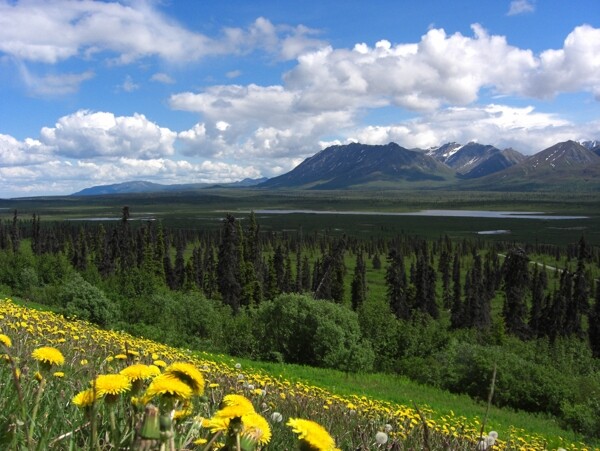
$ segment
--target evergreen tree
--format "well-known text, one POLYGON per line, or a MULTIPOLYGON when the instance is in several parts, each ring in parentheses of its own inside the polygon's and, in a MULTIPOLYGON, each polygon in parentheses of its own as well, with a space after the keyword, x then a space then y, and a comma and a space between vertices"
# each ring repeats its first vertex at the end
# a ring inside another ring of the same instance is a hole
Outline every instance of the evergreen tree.
POLYGON ((600 358, 600 282, 596 282, 596 293, 593 308, 589 315, 589 319, 588 334, 589 341, 592 352, 595 358, 600 358))
POLYGON ((443 304, 445 308, 450 308, 452 302, 452 298, 450 286, 451 276, 450 267, 451 259, 449 250, 445 247, 441 252, 438 264, 438 270, 441 274, 442 286, 442 294, 443 304))
POLYGON ((380 257, 378 253, 374 253, 376 254, 373 256, 372 263, 373 269, 377 270, 381 269, 381 261, 380 257))
POLYGON ((531 292, 531 306, 528 325, 532 335, 539 337, 543 335, 543 313, 545 297, 545 291, 547 287, 547 275, 545 267, 540 270, 536 264, 534 270, 532 277, 531 292))
POLYGON ((402 255, 394 249, 389 252, 387 260, 388 264, 385 277, 387 288, 387 295, 390 308, 397 318, 406 320, 409 319, 411 311, 407 291, 407 281, 404 263, 404 259, 402 255))
POLYGON ((353 310, 357 311, 366 299, 367 288, 366 279, 366 266, 364 260, 362 251, 359 251, 357 255, 356 265, 354 270, 354 274, 351 286, 351 302, 353 310))
POLYGON ((453 261, 452 281, 453 285, 452 295, 451 320, 451 327, 454 329, 462 328, 466 327, 465 314, 462 299, 461 271, 460 262, 460 257, 458 252, 456 252, 453 261))
POLYGON ((13 213, 13 218, 11 228, 10 236, 12 247, 13 254, 19 252, 20 242, 20 230, 18 218, 18 213, 16 208, 13 213))
POLYGON ((219 247, 217 267, 217 280, 218 288, 224 303, 232 308, 235 313, 239 310, 243 285, 241 282, 240 247, 240 239, 235 218, 228 214, 223 221, 223 225, 221 231, 221 241, 219 247))
POLYGON ((573 278, 572 308, 569 310, 572 327, 569 327, 570 331, 577 336, 583 336, 583 330, 581 322, 583 316, 589 312, 589 304, 590 288, 587 280, 586 273, 585 262, 588 254, 585 239, 581 237, 578 244, 578 251, 577 268, 573 278))
POLYGON ((176 250, 175 264, 173 270, 173 289, 178 290, 182 289, 184 287, 186 276, 186 264, 184 258, 184 251, 183 244, 179 243, 176 250))
POLYGON ((294 287, 295 286, 294 292, 301 293, 303 290, 302 284, 303 276, 303 271, 302 262, 301 251, 298 247, 298 249, 296 253, 296 275, 294 287))
POLYGON ((302 264, 302 278, 301 291, 305 292, 310 290, 311 280, 311 276, 310 265, 309 261, 308 256, 304 256, 304 258, 302 264))
POLYGON ((419 253, 414 271, 414 274, 412 278, 415 289, 415 297, 413 305, 429 315, 436 320, 439 316, 439 310, 437 304, 435 292, 436 275, 434 269, 430 264, 428 251, 425 243, 424 248, 419 253))
POLYGON ((204 250, 203 263, 204 272, 203 287, 203 292, 207 298, 212 299, 218 290, 218 285, 216 267, 214 253, 212 246, 208 245, 204 250))
POLYGON ((165 247, 163 254, 163 269, 165 277, 165 281, 168 287, 172 290, 176 289, 175 280, 175 276, 171 258, 171 246, 170 241, 167 236, 164 243, 165 247))
POLYGON ((525 296, 529 282, 529 259, 523 249, 518 248, 510 250, 505 259, 502 269, 504 284, 505 300, 502 312, 507 332, 524 339, 527 335, 527 326, 526 321, 527 309, 525 300, 525 296))
POLYGON ((472 314, 471 312, 472 322, 471 326, 481 330, 488 329, 491 325, 491 299, 487 292, 483 275, 481 258, 477 253, 474 257, 470 278, 471 282, 471 295, 472 314))

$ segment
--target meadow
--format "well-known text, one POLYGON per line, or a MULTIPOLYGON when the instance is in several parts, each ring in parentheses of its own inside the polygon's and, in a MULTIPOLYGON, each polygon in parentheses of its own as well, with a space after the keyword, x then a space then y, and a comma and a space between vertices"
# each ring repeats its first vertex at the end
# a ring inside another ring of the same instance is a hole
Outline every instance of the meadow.
MULTIPOLYGON (((327 374, 329 382, 311 383, 302 377, 314 378, 319 373, 288 367, 267 367, 219 356, 171 347, 120 332, 101 330, 88 323, 20 306, 7 298, 0 302, 0 344, 4 353, 0 373, 2 382, 0 442, 5 449, 159 449, 278 449, 294 448, 323 450, 388 449, 503 449, 534 450, 561 447, 565 449, 591 449, 587 444, 569 442, 568 438, 550 434, 538 434, 492 419, 498 412, 492 411, 484 425, 482 417, 468 417, 450 410, 438 411, 425 404, 398 402, 397 397, 410 385, 401 383, 394 388, 394 400, 382 399, 379 389, 357 390, 366 380, 348 381, 345 389, 327 388, 333 378, 344 381, 342 374, 327 374), (157 388, 161 379, 175 374, 192 388, 180 388, 171 381, 169 388, 157 388), (326 429, 313 437, 314 429, 293 426, 296 419, 306 419, 326 429), (222 403, 231 394, 250 403, 228 410, 222 403), (229 440, 233 428, 246 439, 244 448, 229 440), (167 415, 173 422, 163 419, 152 427, 148 418, 167 415), (143 402, 153 401, 160 410, 152 415, 143 402), (262 418, 246 417, 248 409, 262 418), (233 426, 241 418, 241 427, 233 426), (297 436, 298 428, 306 435, 297 436), (502 428, 491 431, 496 424, 502 428)), ((453 402, 459 407, 466 401, 454 398, 453 402)))

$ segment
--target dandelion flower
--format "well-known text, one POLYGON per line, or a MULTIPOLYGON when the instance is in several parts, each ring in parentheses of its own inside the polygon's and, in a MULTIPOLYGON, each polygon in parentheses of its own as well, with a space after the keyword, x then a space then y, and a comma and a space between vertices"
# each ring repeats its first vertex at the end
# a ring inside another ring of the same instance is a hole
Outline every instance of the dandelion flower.
POLYGON ((165 369, 165 373, 176 377, 189 386, 195 395, 202 395, 204 391, 205 383, 203 375, 193 364, 182 362, 175 362, 165 369))
POLYGON ((375 438, 376 443, 380 445, 387 443, 388 439, 388 435, 384 432, 379 431, 379 432, 376 433, 375 438))
POLYGON ((40 347, 42 348, 35 349, 32 353, 32 357, 36 360, 42 363, 50 365, 60 365, 64 364, 64 357, 62 353, 58 349, 51 347, 40 347))
POLYGON ((184 400, 190 399, 193 393, 191 388, 186 384, 176 377, 172 375, 163 374, 153 379, 146 391, 144 398, 147 399, 151 399, 157 396, 166 396, 178 398, 184 400))
POLYGON ((63 378, 65 375, 65 373, 60 371, 56 372, 54 372, 53 375, 54 377, 59 378, 63 378))
POLYGON ((275 423, 279 423, 282 422, 283 418, 282 414, 278 412, 273 412, 271 415, 271 421, 275 423))
POLYGON ((157 359, 153 361, 153 365, 154 365, 160 368, 164 368, 168 365, 167 364, 166 362, 162 360, 157 359))
POLYGON ((291 427, 293 431, 297 434, 299 439, 307 444, 312 449, 316 451, 340 451, 335 446, 335 442, 326 430, 319 424, 309 420, 293 418, 290 418, 286 424, 291 427))
POLYGON ((265 418, 255 412, 247 415, 242 416, 242 422, 243 428, 242 435, 261 445, 266 445, 271 439, 271 430, 269 425, 265 418))
POLYGON ((127 377, 120 374, 110 374, 106 375, 99 375, 95 381, 95 386, 99 397, 107 395, 119 395, 128 391, 131 389, 131 381, 127 377))
POLYGON ((221 404, 220 409, 216 412, 215 417, 226 418, 230 419, 247 415, 251 413, 255 413, 254 407, 248 399, 241 395, 230 394, 225 396, 221 404))
POLYGON ((12 342, 9 336, 8 336, 4 334, 0 334, 0 343, 6 347, 8 348, 12 346, 12 342))
POLYGON ((119 374, 125 376, 131 380, 132 382, 140 380, 145 380, 150 379, 160 374, 160 370, 156 366, 152 365, 139 364, 135 364, 127 367, 120 371, 119 374))
POLYGON ((93 388, 91 388, 81 392, 74 396, 72 400, 73 404, 79 407, 87 407, 93 404, 96 399, 97 401, 97 393, 94 392, 93 388))

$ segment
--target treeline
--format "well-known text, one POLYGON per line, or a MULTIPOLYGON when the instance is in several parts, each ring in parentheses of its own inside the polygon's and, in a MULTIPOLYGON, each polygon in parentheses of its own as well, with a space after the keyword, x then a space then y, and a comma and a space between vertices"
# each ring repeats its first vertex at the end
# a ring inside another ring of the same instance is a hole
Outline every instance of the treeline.
POLYGON ((50 306, 61 313, 177 345, 262 359, 331 367, 349 371, 384 371, 407 375, 416 380, 485 400, 494 364, 499 368, 495 404, 550 413, 575 429, 600 437, 600 409, 589 393, 600 393, 600 287, 596 280, 600 258, 599 249, 588 246, 584 239, 563 247, 538 243, 491 242, 478 239, 456 241, 444 236, 430 242, 414 236, 399 235, 391 239, 261 231, 253 213, 242 221, 228 215, 217 230, 168 229, 159 222, 132 222, 128 207, 123 207, 121 220, 111 223, 42 222, 36 214, 30 219, 19 218, 16 211, 11 219, 0 222, 0 291, 50 306), (544 257, 557 268, 531 263, 529 256, 544 257))

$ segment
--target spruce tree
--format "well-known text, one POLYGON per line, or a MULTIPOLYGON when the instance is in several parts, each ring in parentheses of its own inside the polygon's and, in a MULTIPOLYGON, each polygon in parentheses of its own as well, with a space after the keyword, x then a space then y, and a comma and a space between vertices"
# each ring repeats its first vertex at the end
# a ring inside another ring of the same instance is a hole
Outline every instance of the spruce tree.
POLYGON ((526 323, 527 309, 525 297, 530 278, 528 265, 529 259, 523 249, 517 248, 509 251, 505 259, 502 269, 504 284, 505 300, 502 312, 507 332, 515 335, 521 338, 525 338, 528 332, 526 323))
POLYGON ((357 311, 366 299, 367 286, 366 285, 366 266, 364 260, 362 251, 357 252, 357 257, 351 288, 351 303, 353 310, 357 311))
POLYGON ((589 316, 588 336, 591 349, 594 357, 596 358, 600 358, 600 282, 596 282, 596 291, 594 304, 589 316))
POLYGON ((452 296, 451 319, 451 325, 452 329, 465 328, 465 314, 462 299, 461 271, 460 258, 459 254, 457 251, 453 259, 452 282, 452 296))
POLYGON ((547 276, 545 266, 541 271, 536 264, 532 277, 531 292, 531 307, 529 315, 529 321, 528 325, 532 335, 539 337, 543 335, 543 314, 545 295, 545 291, 547 287, 547 276))
POLYGON ((240 250, 240 238, 238 235, 238 228, 234 217, 228 214, 223 221, 223 225, 221 231, 221 241, 219 246, 217 268, 217 280, 218 288, 224 304, 230 306, 235 313, 239 310, 241 303, 242 286, 241 279, 240 250))
POLYGON ((310 290, 311 280, 311 276, 310 265, 309 261, 308 256, 304 256, 304 258, 302 264, 302 278, 301 291, 305 292, 310 290))
POLYGON ((406 273, 404 263, 404 259, 402 255, 394 249, 389 252, 387 260, 388 264, 385 277, 387 288, 387 295, 390 308, 397 318, 406 320, 409 319, 411 311, 408 298, 406 273))

